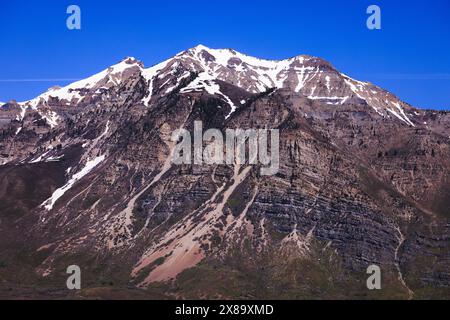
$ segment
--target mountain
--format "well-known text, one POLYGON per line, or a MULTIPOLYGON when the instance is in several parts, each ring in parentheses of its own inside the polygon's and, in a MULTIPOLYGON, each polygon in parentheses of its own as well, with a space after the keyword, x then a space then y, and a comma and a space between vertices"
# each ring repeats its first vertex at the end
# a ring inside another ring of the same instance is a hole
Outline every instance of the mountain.
POLYGON ((411 298, 450 297, 450 201, 450 117, 449 112, 417 109, 373 84, 352 79, 322 59, 303 55, 280 61, 265 60, 248 56, 231 49, 212 49, 199 45, 150 68, 130 57, 93 76, 61 88, 56 86, 30 101, 6 103, 0 107, 0 258, 1 296, 65 296, 66 266, 79 265, 83 271, 83 290, 76 294, 85 297, 109 296, 118 290, 125 296, 196 298, 372 298, 411 298), (279 129, 280 153, 278 173, 268 176, 260 175, 260 166, 248 163, 207 165, 191 164, 176 165, 171 161, 176 145, 171 136, 177 129, 185 129, 194 135, 195 121, 202 121, 203 129, 279 129), (367 267, 374 264, 379 265, 383 273, 383 291, 369 291, 366 287, 367 267))

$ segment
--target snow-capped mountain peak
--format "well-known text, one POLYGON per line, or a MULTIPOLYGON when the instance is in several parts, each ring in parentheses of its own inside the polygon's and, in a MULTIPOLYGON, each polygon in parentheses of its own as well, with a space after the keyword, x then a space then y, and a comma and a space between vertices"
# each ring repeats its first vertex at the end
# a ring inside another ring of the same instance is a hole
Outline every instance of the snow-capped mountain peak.
MULTIPOLYGON (((92 76, 60 88, 55 86, 34 99, 20 103, 21 113, 20 117, 22 120, 28 108, 34 109, 45 108, 53 98, 60 104, 69 106, 77 104, 87 97, 98 95, 134 75, 139 74, 147 83, 147 93, 141 102, 146 106, 150 105, 155 94, 167 94, 177 87, 192 74, 197 74, 196 78, 180 89, 182 93, 204 90, 209 93, 220 97, 228 104, 232 110, 228 117, 237 109, 235 103, 223 92, 217 82, 219 80, 240 88, 250 93, 261 93, 271 88, 288 89, 294 93, 325 105, 364 104, 376 111, 380 116, 397 118, 406 124, 415 126, 411 119, 414 115, 412 109, 390 93, 369 83, 356 80, 338 71, 329 63, 322 59, 306 55, 300 55, 282 60, 270 60, 253 57, 230 49, 212 49, 202 44, 179 53, 173 57, 146 69, 141 62, 132 57, 127 57, 120 62, 92 76)), ((56 115, 46 117, 56 126, 56 115)))
POLYGON ((120 62, 96 74, 85 79, 80 80, 63 87, 54 86, 46 92, 31 100, 19 103, 21 105, 34 108, 38 106, 41 103, 46 103, 50 97, 57 98, 61 101, 66 100, 68 103, 73 102, 79 102, 84 96, 83 91, 103 88, 107 88, 118 84, 122 78, 126 77, 131 69, 142 68, 142 63, 131 57, 128 57, 120 62))
POLYGON ((231 49, 211 49, 201 44, 178 54, 174 58, 188 70, 193 70, 199 73, 199 78, 184 89, 185 93, 191 90, 198 90, 203 87, 208 92, 217 92, 217 87, 214 83, 215 79, 230 83, 252 93, 259 93, 271 88, 287 88, 296 93, 305 96, 310 99, 329 105, 341 105, 358 101, 365 103, 383 117, 394 117, 409 125, 415 126, 410 118, 414 116, 410 107, 388 92, 370 83, 356 80, 338 71, 328 62, 320 58, 304 55, 300 55, 282 60, 272 60, 262 59, 243 54, 231 49))
POLYGON ((49 104, 50 100, 57 100, 59 104, 71 106, 81 102, 88 94, 91 95, 99 94, 102 90, 106 90, 114 86, 119 85, 122 80, 127 78, 137 71, 142 69, 142 63, 131 57, 127 57, 118 63, 96 74, 85 79, 80 80, 63 87, 58 86, 54 86, 50 88, 44 93, 33 99, 17 103, 21 110, 18 120, 22 120, 29 109, 38 111, 42 118, 45 118, 51 127, 55 127, 58 123, 59 116, 54 111, 49 109, 49 104))

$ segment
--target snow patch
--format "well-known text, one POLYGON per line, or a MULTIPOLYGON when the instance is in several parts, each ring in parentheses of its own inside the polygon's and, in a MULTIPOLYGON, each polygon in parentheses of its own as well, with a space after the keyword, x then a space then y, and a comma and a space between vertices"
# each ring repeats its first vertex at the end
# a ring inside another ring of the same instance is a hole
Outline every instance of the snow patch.
MULTIPOLYGON (((50 97, 58 98, 60 100, 65 100, 71 102, 74 100, 80 101, 84 98, 80 93, 80 89, 91 89, 99 87, 100 89, 99 83, 102 83, 102 87, 109 82, 116 86, 124 71, 134 66, 140 66, 136 63, 127 63, 133 58, 129 58, 98 73, 92 76, 82 80, 74 82, 64 87, 52 87, 46 92, 33 99, 24 102, 20 102, 19 105, 22 109, 22 120, 27 106, 35 110, 39 104, 47 104, 50 97)), ((54 116, 49 119, 54 121, 54 116)))
POLYGON ((213 76, 212 76, 205 72, 203 72, 192 82, 188 86, 184 88, 179 92, 184 93, 195 91, 199 91, 204 90, 208 93, 212 95, 218 95, 222 97, 229 106, 230 106, 231 110, 225 119, 227 119, 234 113, 237 108, 230 98, 228 96, 221 92, 220 87, 214 80, 213 76))
POLYGON ((325 77, 326 81, 326 85, 329 93, 330 91, 331 93, 330 82, 330 77, 328 76, 325 77))
POLYGON ((63 196, 66 192, 72 188, 74 184, 88 174, 105 159, 105 155, 101 155, 87 162, 83 169, 77 173, 73 175, 71 179, 63 186, 54 191, 51 197, 45 201, 41 205, 48 211, 52 210, 53 207, 57 200, 63 196))

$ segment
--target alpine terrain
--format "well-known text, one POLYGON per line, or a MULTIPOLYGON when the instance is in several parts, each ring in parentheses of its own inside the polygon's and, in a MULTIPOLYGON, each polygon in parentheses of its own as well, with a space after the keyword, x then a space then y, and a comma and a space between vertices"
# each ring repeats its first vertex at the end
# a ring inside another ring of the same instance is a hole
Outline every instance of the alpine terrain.
POLYGON ((380 298, 401 299, 450 298, 450 112, 416 109, 374 84, 353 79, 320 58, 302 55, 280 61, 257 59, 230 49, 212 49, 199 45, 150 68, 134 58, 128 58, 91 77, 63 87, 54 87, 30 101, 0 103, 0 298, 164 298, 271 299, 361 299, 380 298), (261 176, 259 165, 220 165, 172 164, 176 142, 170 137, 178 128, 194 132, 194 121, 202 121, 203 129, 278 129, 280 138, 279 170, 275 175, 261 176), (82 273, 82 290, 69 291, 66 286, 67 268, 70 264, 79 266, 82 273), (378 265, 382 273, 382 290, 369 290, 366 285, 367 267, 378 265))

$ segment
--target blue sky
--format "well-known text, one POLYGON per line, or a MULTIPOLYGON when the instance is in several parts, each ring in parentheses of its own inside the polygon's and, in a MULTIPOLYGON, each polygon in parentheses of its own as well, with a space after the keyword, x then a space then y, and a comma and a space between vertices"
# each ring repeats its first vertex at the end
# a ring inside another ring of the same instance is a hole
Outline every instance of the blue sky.
POLYGON ((235 1, 145 1, 129 0, 125 1, 87 0, 0 1, 0 101, 16 100, 21 101, 32 98, 54 85, 66 85, 72 81, 63 79, 81 79, 98 72, 128 56, 134 56, 149 66, 200 43, 213 48, 233 48, 244 53, 262 58, 281 59, 301 54, 308 54, 325 58, 341 71, 359 80, 370 81, 396 94, 404 101, 423 108, 450 109, 450 0, 405 0, 287 1, 283 0, 235 1), (382 30, 369 31, 366 27, 366 8, 373 3, 379 5, 382 11, 382 30), (66 25, 66 9, 72 3, 81 7, 81 30, 67 30, 66 25), (51 81, 37 81, 37 79, 56 79, 51 81))

